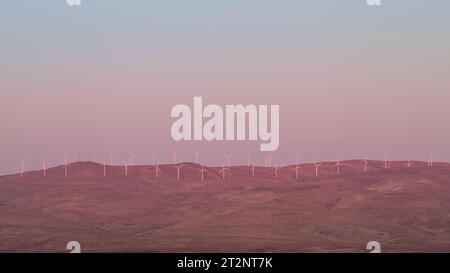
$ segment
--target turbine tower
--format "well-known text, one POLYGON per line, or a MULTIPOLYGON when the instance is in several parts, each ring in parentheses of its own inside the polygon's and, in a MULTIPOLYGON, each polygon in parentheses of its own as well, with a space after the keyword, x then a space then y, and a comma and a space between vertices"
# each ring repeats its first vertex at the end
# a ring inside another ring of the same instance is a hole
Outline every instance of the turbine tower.
POLYGON ((48 168, 49 163, 47 159, 43 157, 41 157, 41 161, 42 165, 43 176, 46 177, 46 173, 48 168))
POLYGON ((175 148, 172 154, 173 162, 173 164, 177 164, 177 162, 179 155, 176 150, 175 148))
POLYGON ((299 177, 299 170, 303 169, 299 166, 298 162, 295 166, 295 169, 294 167, 293 172, 295 172, 295 178, 298 179, 299 177))
POLYGON ((409 153, 406 154, 407 160, 407 167, 410 168, 412 167, 412 159, 413 155, 409 153))
POLYGON ((199 164, 199 158, 200 152, 196 151, 193 152, 194 156, 196 165, 197 164, 199 164))
POLYGON ((158 179, 159 177, 162 173, 162 172, 158 165, 154 165, 155 173, 155 179, 158 179))
POLYGON ((265 166, 268 167, 272 167, 273 158, 270 152, 266 158, 266 162, 265 166))
POLYGON ((433 165, 433 162, 434 156, 430 151, 428 155, 429 156, 428 165, 430 167, 434 166, 433 165))
MULTIPOLYGON (((107 156, 107 160, 110 167, 111 166, 113 165, 113 160, 116 155, 115 155, 110 152, 109 152, 107 156)), ((106 166, 107 168, 106 164, 107 166, 106 162, 103 167, 103 176, 106 177, 106 166)))
POLYGON ((178 166, 173 167, 177 169, 177 180, 180 180, 181 168, 185 166, 182 164, 181 164, 178 166))
POLYGON ((343 167, 343 163, 342 165, 341 161, 338 160, 335 165, 337 168, 337 174, 340 175, 340 167, 343 167))
POLYGON ((363 163, 364 161, 364 172, 367 172, 368 168, 368 161, 367 157, 365 157, 363 163))
POLYGON ((232 154, 228 154, 224 155, 227 160, 227 167, 230 167, 230 163, 232 156, 232 154))
POLYGON ((278 166, 278 162, 276 162, 274 169, 274 174, 275 178, 278 178, 278 173, 280 170, 280 168, 278 166))
POLYGON ((125 173, 125 176, 128 177, 128 167, 129 163, 127 161, 123 161, 125 173))
POLYGON ((64 163, 64 172, 66 178, 68 175, 68 169, 70 157, 70 156, 67 152, 63 155, 64 163))
POLYGON ((252 177, 255 177, 255 166, 253 164, 249 167, 251 168, 252 177))
POLYGON ((209 172, 208 171, 207 168, 206 170, 202 164, 201 169, 199 172, 201 173, 201 180, 204 181, 205 177, 205 173, 209 172))
POLYGON ((152 153, 154 152, 151 153, 152 157, 152 166, 155 166, 156 162, 156 158, 158 155, 158 153, 152 153))
POLYGON ((390 168, 389 163, 389 159, 387 154, 385 152, 384 157, 384 168, 386 169, 390 168))
POLYGON ((23 175, 27 166, 26 160, 25 159, 18 165, 20 168, 20 176, 23 177, 23 175))
POLYGON ((321 164, 322 163, 314 163, 315 169, 315 176, 318 177, 319 175, 319 171, 318 173, 319 167, 321 164))
POLYGON ((108 163, 111 167, 113 164, 113 160, 115 156, 116 158, 116 155, 111 153, 110 151, 108 154, 108 163))
POLYGON ((226 178, 226 172, 231 170, 227 168, 225 168, 225 166, 226 165, 222 164, 222 167, 220 171, 218 172, 222 174, 222 179, 225 180, 226 178))

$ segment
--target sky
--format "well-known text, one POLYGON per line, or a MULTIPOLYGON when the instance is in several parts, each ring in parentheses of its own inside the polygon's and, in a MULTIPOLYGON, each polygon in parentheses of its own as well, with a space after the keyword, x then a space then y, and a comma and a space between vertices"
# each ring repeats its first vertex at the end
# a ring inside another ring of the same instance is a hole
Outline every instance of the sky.
POLYGON ((169 131, 175 120, 169 116, 173 106, 179 104, 193 105, 193 96, 202 96, 205 104, 280 105, 280 147, 272 155, 280 165, 292 163, 298 151, 305 162, 330 161, 368 157, 374 159, 382 158, 385 151, 392 159, 403 160, 406 153, 414 153, 415 159, 426 160, 430 150, 438 161, 450 162, 450 35, 450 1, 402 0, 384 0, 381 7, 369 7, 364 0, 330 0, 298 1, 238 0, 214 1, 82 0, 81 7, 68 6, 64 0, 5 0, 0 11, 0 174, 17 173, 20 161, 26 159, 30 169, 39 169, 41 156, 49 159, 51 166, 62 164, 62 155, 67 151, 75 160, 88 158, 103 163, 109 151, 117 155, 115 163, 120 165, 130 152, 136 153, 136 164, 151 164, 151 152, 158 152, 158 163, 171 162, 170 153, 176 148, 183 161, 193 161, 193 151, 201 151, 200 162, 209 165, 223 164, 225 153, 233 153, 232 164, 245 164, 250 152, 255 163, 263 164, 266 154, 259 153, 259 142, 173 142, 169 131))

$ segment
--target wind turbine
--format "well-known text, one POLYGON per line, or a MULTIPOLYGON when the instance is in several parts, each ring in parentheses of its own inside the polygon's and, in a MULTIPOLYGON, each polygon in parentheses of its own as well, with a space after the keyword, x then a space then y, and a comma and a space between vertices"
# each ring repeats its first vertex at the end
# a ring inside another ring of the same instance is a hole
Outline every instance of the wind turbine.
POLYGON ((193 152, 195 159, 195 163, 198 164, 199 164, 199 158, 200 152, 196 151, 193 152))
POLYGON ((162 172, 158 165, 154 165, 155 173, 155 179, 159 178, 159 177, 162 172))
POLYGON ((27 166, 26 160, 25 159, 18 165, 20 168, 20 174, 22 178, 23 176, 23 175, 27 166))
POLYGON ((181 180, 180 179, 181 168, 185 166, 182 164, 181 164, 178 166, 173 167, 177 169, 177 180, 181 180))
POLYGON ((113 160, 115 156, 116 158, 116 155, 111 153, 110 151, 108 154, 108 162, 111 167, 113 164, 113 160))
POLYGON ((367 172, 368 168, 368 160, 366 156, 364 159, 364 172, 367 172))
POLYGON ((224 180, 226 179, 226 171, 230 171, 230 169, 224 167, 226 166, 223 164, 221 170, 218 172, 222 174, 223 181, 224 180))
POLYGON ((276 162, 274 169, 274 174, 275 178, 278 178, 278 171, 280 171, 280 168, 278 166, 278 162, 276 162))
MULTIPOLYGON (((111 166, 113 165, 113 158, 117 155, 115 155, 110 152, 109 152, 107 156, 107 160, 110 167, 111 166)), ((103 176, 106 177, 106 166, 107 168, 106 164, 107 166, 106 162, 103 167, 103 176)))
POLYGON ((48 162, 46 158, 41 157, 42 169, 44 178, 46 175, 46 170, 47 172, 49 162, 48 162))
POLYGON ((207 168, 206 170, 202 164, 201 169, 199 172, 201 173, 201 180, 204 181, 205 173, 209 172, 208 171, 207 168))
POLYGON ((172 154, 173 162, 173 164, 177 164, 177 160, 179 156, 179 155, 176 150, 175 148, 172 154))
POLYGON ((433 162, 434 156, 430 151, 429 153, 429 157, 428 166, 431 167, 433 166, 433 162))
POLYGON ((271 154, 270 152, 266 158, 266 167, 271 167, 272 165, 272 163, 273 159, 271 154))
POLYGON ((321 163, 314 163, 315 169, 315 176, 318 177, 319 175, 319 171, 318 173, 319 165, 320 167, 321 163))
POLYGON ((126 178, 128 175, 128 167, 129 163, 127 161, 123 161, 125 173, 126 178))
POLYGON ((303 169, 299 166, 298 162, 295 166, 295 169, 294 167, 293 172, 295 172, 295 178, 298 179, 299 177, 299 170, 303 169))
POLYGON ((226 154, 225 157, 227 160, 227 167, 230 167, 230 163, 232 156, 232 154, 226 154))
POLYGON ((251 168, 252 177, 255 177, 255 166, 253 164, 249 167, 251 168))
POLYGON ((389 159, 386 153, 384 155, 384 168, 386 169, 390 168, 389 163, 389 159))
POLYGON ((70 156, 67 152, 63 155, 64 163, 64 169, 65 177, 69 176, 68 175, 68 169, 70 157, 70 156))
POLYGON ((413 155, 409 153, 406 154, 407 160, 407 167, 410 168, 412 167, 412 163, 411 158, 412 160, 413 155))
POLYGON ((343 163, 342 165, 341 161, 338 160, 335 165, 337 168, 337 174, 340 175, 340 167, 343 167, 343 163))
POLYGON ((154 152, 151 153, 152 157, 152 165, 155 166, 156 160, 157 155, 158 157, 158 153, 152 153, 154 152))

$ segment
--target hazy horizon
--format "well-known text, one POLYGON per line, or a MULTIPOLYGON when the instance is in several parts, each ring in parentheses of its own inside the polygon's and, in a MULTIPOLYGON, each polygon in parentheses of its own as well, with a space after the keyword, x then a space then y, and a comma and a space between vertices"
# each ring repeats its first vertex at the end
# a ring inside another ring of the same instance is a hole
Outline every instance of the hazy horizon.
POLYGON ((194 96, 202 96, 205 104, 276 104, 280 105, 280 147, 272 154, 281 166, 293 163, 297 152, 301 154, 304 162, 329 161, 365 158, 382 159, 385 152, 394 160, 405 160, 405 153, 414 153, 414 160, 427 160, 428 152, 433 152, 436 162, 450 162, 450 70, 449 1, 400 0, 383 2, 382 7, 369 7, 365 0, 337 1, 330 0, 277 2, 262 0, 212 2, 208 1, 133 1, 107 0, 82 1, 81 7, 68 7, 64 1, 38 1, 10 0, 3 3, 0 12, 0 30, 3 34, 0 46, 0 97, 1 101, 0 114, 0 175, 18 172, 18 164, 26 157, 30 169, 39 169, 41 156, 49 159, 51 166, 63 164, 62 155, 67 151, 76 162, 79 156, 104 163, 108 151, 116 154, 115 162, 120 164, 132 152, 137 154, 136 164, 151 164, 151 152, 159 152, 159 163, 171 163, 170 153, 176 148, 181 155, 180 161, 194 161, 193 150, 201 151, 200 162, 206 165, 221 165, 225 159, 223 154, 233 153, 233 164, 247 164, 247 154, 251 152, 255 160, 263 165, 266 153, 259 153, 259 142, 173 142, 170 133, 171 122, 170 111, 175 104, 186 104, 192 107, 194 96))

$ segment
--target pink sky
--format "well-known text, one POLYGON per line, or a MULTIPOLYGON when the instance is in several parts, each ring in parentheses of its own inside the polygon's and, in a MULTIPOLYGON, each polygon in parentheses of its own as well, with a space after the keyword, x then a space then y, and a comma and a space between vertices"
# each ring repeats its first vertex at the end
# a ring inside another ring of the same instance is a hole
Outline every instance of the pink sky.
POLYGON ((1 46, 0 88, 1 160, 0 174, 17 172, 17 165, 25 156, 31 168, 39 168, 40 156, 46 156, 53 165, 62 163, 61 155, 67 151, 76 159, 80 156, 103 162, 108 151, 118 154, 117 162, 122 162, 130 151, 137 154, 137 164, 151 163, 150 151, 160 152, 160 162, 170 162, 169 154, 176 146, 183 161, 193 161, 193 149, 202 151, 201 159, 208 164, 221 164, 224 160, 223 153, 234 153, 234 163, 246 163, 247 153, 252 152, 256 161, 264 162, 257 142, 200 143, 196 142, 173 143, 170 134, 170 109, 177 104, 193 105, 193 96, 202 96, 205 104, 280 104, 280 149, 273 155, 281 165, 293 162, 297 150, 306 162, 368 157, 381 158, 386 150, 393 159, 403 159, 408 151, 418 159, 426 159, 428 151, 432 151, 438 161, 450 161, 450 129, 448 125, 450 96, 450 39, 442 34, 449 28, 444 25, 446 13, 436 8, 432 17, 427 9, 411 6, 411 15, 395 7, 386 7, 377 14, 363 6, 355 10, 303 7, 296 13, 288 8, 277 7, 271 14, 269 3, 265 12, 246 9, 237 14, 231 8, 216 17, 206 17, 212 7, 205 7, 204 17, 188 16, 179 21, 156 14, 148 16, 131 7, 122 13, 109 7, 86 6, 77 15, 60 6, 60 11, 49 14, 37 14, 38 5, 17 15, 19 8, 11 6, 10 15, 3 14, 1 27, 9 37, 1 46), (299 16, 309 8, 316 12, 315 16, 299 16), (385 18, 389 23, 377 21, 385 18), (37 20, 30 21, 28 15, 37 20))

